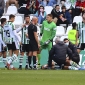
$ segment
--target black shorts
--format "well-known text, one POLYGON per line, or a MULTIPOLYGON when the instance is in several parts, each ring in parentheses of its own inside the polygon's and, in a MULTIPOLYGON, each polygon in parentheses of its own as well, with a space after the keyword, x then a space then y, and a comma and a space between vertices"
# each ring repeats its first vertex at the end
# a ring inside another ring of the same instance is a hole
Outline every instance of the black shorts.
POLYGON ((81 43, 81 45, 80 50, 84 50, 85 48, 85 43, 81 43))
POLYGON ((29 44, 22 44, 20 47, 20 52, 29 52, 29 44))
POLYGON ((12 42, 12 44, 7 44, 8 50, 13 50, 13 51, 17 50, 16 47, 15 42, 12 42))
POLYGON ((29 43, 29 51, 39 51, 38 45, 36 41, 34 40, 30 40, 29 43))
POLYGON ((72 61, 77 62, 75 63, 79 64, 80 58, 79 56, 75 56, 77 57, 72 57, 72 61))
POLYGON ((3 44, 1 47, 1 51, 4 52, 8 51, 7 50, 7 48, 3 48, 3 44))

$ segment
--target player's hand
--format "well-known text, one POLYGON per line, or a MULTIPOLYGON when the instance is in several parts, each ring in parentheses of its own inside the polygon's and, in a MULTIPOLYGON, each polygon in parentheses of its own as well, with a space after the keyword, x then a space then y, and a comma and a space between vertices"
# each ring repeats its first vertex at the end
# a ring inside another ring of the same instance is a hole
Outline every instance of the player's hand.
POLYGON ((38 48, 42 47, 40 46, 42 45, 38 44, 38 48))
POLYGON ((22 42, 19 42, 20 45, 22 45, 22 42))
POLYGON ((27 25, 25 24, 23 24, 22 27, 23 28, 27 25))
POLYGON ((46 40, 48 41, 44 42, 44 45, 46 45, 50 43, 50 40, 46 40))
POLYGON ((28 39, 28 34, 26 34, 25 35, 28 39))
POLYGON ((32 1, 32 6, 35 2, 36 1, 32 1))

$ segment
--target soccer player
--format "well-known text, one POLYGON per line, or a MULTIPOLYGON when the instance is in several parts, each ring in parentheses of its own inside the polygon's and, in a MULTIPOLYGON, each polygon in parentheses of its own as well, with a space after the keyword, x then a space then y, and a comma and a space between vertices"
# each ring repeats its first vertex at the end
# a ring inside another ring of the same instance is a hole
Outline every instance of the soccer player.
POLYGON ((33 58, 33 69, 36 69, 36 63, 37 51, 39 51, 40 44, 38 38, 37 34, 38 36, 37 31, 37 27, 36 26, 38 21, 37 17, 33 17, 32 20, 32 21, 28 28, 28 33, 30 41, 29 42, 29 54, 28 58, 29 64, 29 68, 32 69, 31 62, 32 56, 33 58))
POLYGON ((11 65, 11 69, 15 69, 12 64, 13 61, 16 60, 17 60, 18 52, 19 49, 18 42, 21 43, 20 39, 17 33, 13 24, 13 23, 15 19, 15 15, 11 15, 13 14, 9 15, 9 21, 4 25, 4 29, 6 37, 6 41, 9 53, 9 58, 7 62, 7 68, 10 69, 10 65, 11 65))
POLYGON ((6 68, 6 51, 7 51, 5 42, 4 38, 5 38, 3 26, 6 24, 6 18, 1 18, 0 33, 0 56, 3 56, 3 62, 6 68))
MULTIPOLYGON (((22 45, 21 43, 20 49, 21 53, 19 61, 19 68, 21 71, 22 67, 22 66, 24 54, 26 51, 27 53, 26 52, 27 55, 28 56, 29 48, 29 40, 28 36, 27 29, 30 23, 30 16, 26 15, 28 16, 25 16, 25 24, 26 26, 20 31, 22 31, 22 35, 21 39, 22 45)), ((25 69, 28 69, 28 57, 27 57, 26 60, 26 64, 25 69)))
MULTIPOLYGON (((43 21, 43 22, 40 35, 42 36, 42 38, 40 42, 41 47, 40 50, 41 51, 44 49, 48 49, 49 52, 52 47, 52 43, 54 36, 55 38, 56 30, 56 24, 54 23, 52 18, 53 18, 51 14, 48 14, 45 21, 43 21)), ((40 54, 38 54, 38 65, 40 65, 40 54)))
POLYGON ((80 42, 81 46, 80 44, 81 48, 80 46, 80 51, 85 49, 85 11, 82 15, 82 20, 84 21, 78 24, 78 28, 80 35, 80 42))
POLYGON ((85 36, 84 38, 85 34, 85 12, 83 12, 82 16, 82 20, 84 20, 78 24, 77 29, 79 33, 79 37, 80 43, 79 48, 81 49, 78 50, 79 54, 81 50, 84 50, 85 46, 85 36))

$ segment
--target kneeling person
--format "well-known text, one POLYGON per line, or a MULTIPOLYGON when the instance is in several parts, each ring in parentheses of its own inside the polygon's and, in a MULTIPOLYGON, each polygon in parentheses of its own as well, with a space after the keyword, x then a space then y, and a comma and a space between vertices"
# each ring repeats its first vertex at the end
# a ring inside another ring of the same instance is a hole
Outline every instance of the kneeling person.
POLYGON ((72 61, 76 62, 78 64, 80 60, 80 59, 79 55, 77 51, 77 47, 73 44, 66 38, 65 37, 64 42, 71 50, 72 52, 72 61))

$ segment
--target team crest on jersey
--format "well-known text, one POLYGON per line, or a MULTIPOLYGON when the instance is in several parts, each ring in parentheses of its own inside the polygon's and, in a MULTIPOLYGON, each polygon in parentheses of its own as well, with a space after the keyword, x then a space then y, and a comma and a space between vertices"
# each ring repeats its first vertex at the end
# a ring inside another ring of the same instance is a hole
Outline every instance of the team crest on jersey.
POLYGON ((44 30, 50 31, 50 29, 48 28, 44 28, 44 30))

